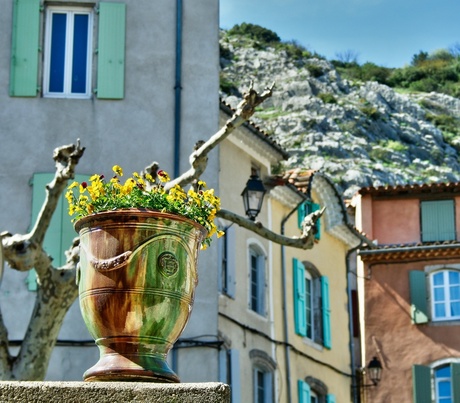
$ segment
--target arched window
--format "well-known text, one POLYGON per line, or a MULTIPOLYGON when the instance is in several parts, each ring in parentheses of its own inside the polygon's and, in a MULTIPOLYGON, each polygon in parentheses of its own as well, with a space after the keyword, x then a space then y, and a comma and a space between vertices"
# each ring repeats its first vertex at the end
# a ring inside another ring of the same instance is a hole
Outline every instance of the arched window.
POLYGON ((453 403, 452 382, 452 378, 451 369, 450 365, 446 365, 434 369, 435 401, 437 403, 453 403))
POLYGON ((255 349, 250 351, 249 355, 253 365, 253 385, 254 403, 270 403, 274 402, 273 386, 274 380, 274 372, 276 368, 276 363, 268 354, 261 350, 255 349))

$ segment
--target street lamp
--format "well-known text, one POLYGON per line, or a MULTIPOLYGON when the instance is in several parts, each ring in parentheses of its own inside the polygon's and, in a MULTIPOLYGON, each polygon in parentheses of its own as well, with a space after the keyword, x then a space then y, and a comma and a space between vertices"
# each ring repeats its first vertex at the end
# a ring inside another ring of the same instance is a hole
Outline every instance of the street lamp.
POLYGON ((246 214, 250 220, 255 221, 255 219, 259 213, 262 207, 263 199, 266 191, 261 180, 256 174, 252 174, 246 184, 246 186, 242 193, 243 201, 246 214))
POLYGON ((366 371, 369 378, 372 382, 372 385, 362 385, 365 386, 377 386, 381 379, 382 367, 382 365, 378 358, 374 356, 368 365, 366 371))

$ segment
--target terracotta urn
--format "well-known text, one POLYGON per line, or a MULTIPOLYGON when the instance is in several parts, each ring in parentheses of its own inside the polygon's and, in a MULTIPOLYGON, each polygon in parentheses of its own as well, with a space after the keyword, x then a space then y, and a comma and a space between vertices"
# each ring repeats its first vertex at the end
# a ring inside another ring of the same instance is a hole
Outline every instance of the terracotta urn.
POLYGON ((75 223, 75 228, 80 237, 80 263, 77 275, 81 311, 87 327, 100 351, 100 359, 95 365, 86 371, 83 377, 85 381, 130 381, 181 382, 166 362, 167 354, 184 329, 191 313, 197 281, 197 262, 199 249, 206 234, 204 227, 185 217, 151 210, 127 209, 99 213, 82 218, 75 223))

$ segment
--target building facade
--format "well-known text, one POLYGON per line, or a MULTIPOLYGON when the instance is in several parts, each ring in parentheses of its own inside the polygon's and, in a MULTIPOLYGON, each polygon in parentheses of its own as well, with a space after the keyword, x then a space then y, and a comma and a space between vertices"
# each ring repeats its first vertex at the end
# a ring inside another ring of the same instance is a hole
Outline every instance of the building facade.
MULTIPOLYGON (((306 215, 322 207, 327 208, 317 227, 316 242, 311 250, 282 246, 229 222, 220 222, 227 235, 219 241, 219 334, 222 344, 220 351, 220 379, 232 386, 232 402, 270 402, 327 403, 352 401, 353 365, 350 351, 351 347, 347 266, 348 251, 361 243, 363 238, 348 221, 344 205, 332 182, 320 173, 296 170, 275 176, 270 169, 287 156, 270 137, 248 123, 237 130, 220 147, 220 178, 223 208, 245 215, 241 194, 250 176, 255 173, 261 178, 267 191, 262 208, 256 219, 266 228, 276 233, 292 237, 300 236, 302 221, 306 215)), ((221 118, 222 125, 230 112, 224 106, 221 118)))
MULTIPOLYGON (((219 49, 218 44, 218 1, 206 0, 199 3, 165 0, 156 1, 136 0, 89 1, 85 0, 4 0, 0 17, 0 143, 0 187, 9 190, 0 197, 0 229, 12 233, 25 233, 30 228, 43 200, 44 185, 54 172, 53 149, 80 140, 86 151, 77 168, 77 175, 100 173, 110 175, 112 166, 118 164, 127 172, 139 171, 154 161, 173 176, 189 168, 188 157, 197 141, 206 139, 218 130, 219 49)), ((81 347, 81 343, 89 339, 76 302, 66 317, 47 375, 47 380, 80 380, 83 372, 98 360, 96 347, 81 347)), ((34 277, 5 267, 0 293, 2 315, 9 332, 9 339, 21 343, 34 303, 34 277)), ((210 340, 217 338, 217 295, 214 291, 218 276, 213 265, 217 258, 217 248, 213 247, 200 255, 200 282, 196 294, 193 315, 183 336, 192 340, 211 334, 210 340)), ((199 348, 179 349, 174 356, 174 364, 184 381, 217 380, 217 349, 199 348), (198 369, 189 365, 190 355, 196 352, 209 364, 198 369)), ((217 152, 209 156, 207 173, 202 178, 219 193, 217 152)), ((46 246, 56 265, 63 259, 63 253, 71 244, 49 242, 46 246)), ((55 217, 61 227, 68 218, 63 204, 55 217)), ((70 231, 64 239, 71 239, 75 235, 70 231)))
POLYGON ((358 270, 361 332, 363 363, 376 356, 382 364, 382 379, 378 386, 365 389, 365 402, 460 402, 460 340, 458 336, 460 321, 460 246, 458 235, 460 227, 459 209, 460 205, 460 185, 453 183, 442 184, 397 186, 361 189, 352 201, 356 214, 356 225, 374 241, 374 248, 364 248, 359 251, 358 270))

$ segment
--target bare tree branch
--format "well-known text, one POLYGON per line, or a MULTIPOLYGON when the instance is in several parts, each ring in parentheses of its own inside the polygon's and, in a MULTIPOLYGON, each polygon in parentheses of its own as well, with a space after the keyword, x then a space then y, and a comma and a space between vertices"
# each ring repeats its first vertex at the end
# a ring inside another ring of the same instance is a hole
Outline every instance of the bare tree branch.
POLYGON ((266 239, 281 245, 304 249, 311 249, 314 244, 316 225, 315 227, 316 222, 324 212, 325 208, 314 212, 306 216, 302 224, 302 233, 300 237, 296 238, 284 236, 274 232, 264 227, 260 222, 256 222, 229 211, 222 209, 216 215, 221 218, 232 222, 261 236, 266 239))
POLYGON ((213 149, 238 127, 245 123, 255 112, 255 108, 272 95, 274 87, 274 83, 269 87, 265 89, 263 93, 259 95, 253 88, 252 81, 248 92, 238 106, 234 114, 221 129, 205 142, 198 143, 194 152, 190 155, 189 160, 191 167, 189 170, 177 178, 169 182, 165 186, 166 191, 177 185, 183 186, 192 182, 200 177, 205 170, 207 165, 207 154, 213 149))

